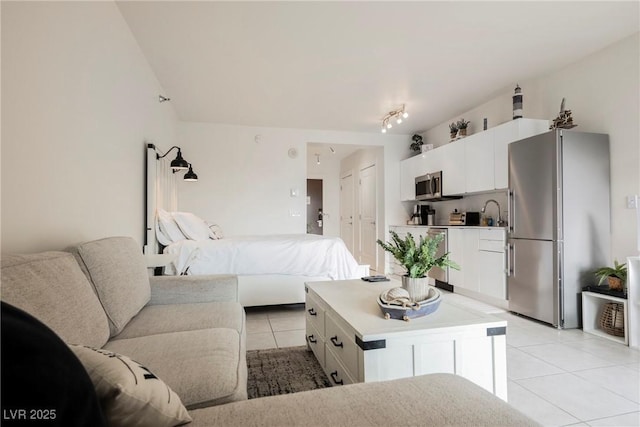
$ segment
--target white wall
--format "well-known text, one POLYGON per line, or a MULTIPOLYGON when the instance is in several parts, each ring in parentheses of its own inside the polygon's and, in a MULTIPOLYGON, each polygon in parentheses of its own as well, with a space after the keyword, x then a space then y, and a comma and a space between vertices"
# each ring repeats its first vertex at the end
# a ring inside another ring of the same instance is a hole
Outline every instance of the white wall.
POLYGON ((143 245, 145 139, 165 148, 172 146, 175 136, 176 115, 170 103, 158 104, 158 96, 162 90, 115 4, 111 2, 2 2, 2 251, 21 252, 63 248, 76 242, 114 235, 133 236, 143 245))
MULTIPOLYGON (((399 195, 399 160, 407 156, 410 137, 405 135, 390 135, 343 132, 238 126, 204 123, 184 123, 179 124, 178 139, 185 158, 192 162, 199 179, 197 183, 179 183, 179 209, 193 212, 205 219, 220 224, 227 235, 254 235, 280 233, 306 233, 306 217, 307 142, 319 143, 377 146, 384 146, 385 179, 384 186, 387 202, 384 206, 386 221, 398 222, 404 217, 399 195), (291 147, 298 151, 298 158, 292 159, 286 154, 291 147), (291 188, 299 190, 299 197, 290 197, 291 188), (300 212, 300 216, 294 217, 290 215, 291 211, 300 212), (256 135, 261 135, 256 144, 256 135)), ((324 197, 336 197, 334 193, 324 197)), ((337 219, 338 213, 330 219, 337 219)))
MULTIPOLYGON (((622 261, 628 256, 637 253, 635 211, 626 208, 626 195, 640 194, 640 130, 639 126, 640 108, 640 70, 638 56, 640 49, 640 32, 565 68, 532 80, 517 82, 523 88, 524 102, 524 117, 551 120, 558 115, 562 98, 566 98, 566 108, 570 110, 579 131, 606 133, 610 138, 611 171, 612 241, 612 257, 622 261)), ((512 119, 512 101, 513 87, 505 89, 504 93, 470 111, 465 112, 423 133, 424 141, 438 146, 447 143, 449 135, 448 123, 462 117, 471 121, 470 132, 474 133, 482 130, 483 117, 488 117, 489 128, 512 119)))

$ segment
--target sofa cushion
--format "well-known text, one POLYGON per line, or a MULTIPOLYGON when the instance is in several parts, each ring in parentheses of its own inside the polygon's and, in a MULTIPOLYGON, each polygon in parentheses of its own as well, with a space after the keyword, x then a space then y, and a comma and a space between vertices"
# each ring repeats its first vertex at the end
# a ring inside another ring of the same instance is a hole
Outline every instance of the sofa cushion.
POLYGON ((284 426, 310 425, 340 427, 371 426, 539 426, 536 422, 486 390, 466 379, 453 374, 433 374, 387 381, 362 383, 255 399, 218 406, 190 411, 193 421, 189 427, 241 425, 284 426))
POLYGON ((1 260, 2 272, 2 300, 31 314, 50 328, 67 343, 83 344, 100 347, 106 343, 109 337, 109 325, 104 311, 90 284, 72 255, 66 252, 45 252, 36 254, 14 255, 3 255, 1 260))
POLYGON ((111 237, 81 244, 71 249, 85 273, 93 285, 107 315, 112 336, 119 334, 132 317, 136 315, 150 299, 150 288, 147 267, 143 254, 134 239, 127 237, 111 237))
POLYGON ((237 331, 230 329, 218 328, 192 331, 177 332, 110 341, 104 348, 117 353, 124 354, 144 364, 178 394, 187 408, 201 407, 247 399, 247 372, 244 339, 237 331))
POLYGON ((97 349, 85 346, 77 346, 71 345, 71 349, 82 363, 92 381, 109 425, 115 426, 160 427, 171 427, 189 422, 191 418, 177 394, 172 390, 157 376, 148 369, 137 362, 126 356, 101 349, 97 349))
POLYGON ((244 310, 239 303, 230 303, 210 302, 208 303, 200 303, 178 304, 147 306, 140 311, 129 323, 126 327, 115 339, 123 339, 164 333, 215 328, 225 328, 232 329, 240 333, 244 332, 245 316, 244 310))

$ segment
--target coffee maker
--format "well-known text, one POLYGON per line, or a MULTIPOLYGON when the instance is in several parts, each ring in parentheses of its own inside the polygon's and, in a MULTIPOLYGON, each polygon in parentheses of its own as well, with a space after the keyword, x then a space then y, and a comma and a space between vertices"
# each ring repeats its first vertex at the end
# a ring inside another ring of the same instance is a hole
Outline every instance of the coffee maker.
POLYGON ((420 220, 421 225, 435 225, 435 210, 433 209, 428 205, 421 205, 420 208, 420 220))

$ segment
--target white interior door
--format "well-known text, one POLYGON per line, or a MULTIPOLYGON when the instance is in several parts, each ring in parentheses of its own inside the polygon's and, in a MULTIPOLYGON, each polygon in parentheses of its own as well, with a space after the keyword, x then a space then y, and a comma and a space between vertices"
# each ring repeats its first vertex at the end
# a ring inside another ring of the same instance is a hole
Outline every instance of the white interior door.
POLYGON ((345 243, 349 251, 355 256, 355 248, 353 219, 354 209, 354 196, 353 175, 349 174, 341 178, 340 193, 340 234, 341 238, 345 243))
POLYGON ((363 264, 368 264, 372 270, 377 270, 377 208, 376 185, 376 164, 360 170, 359 198, 360 202, 359 224, 360 246, 360 262, 363 264))

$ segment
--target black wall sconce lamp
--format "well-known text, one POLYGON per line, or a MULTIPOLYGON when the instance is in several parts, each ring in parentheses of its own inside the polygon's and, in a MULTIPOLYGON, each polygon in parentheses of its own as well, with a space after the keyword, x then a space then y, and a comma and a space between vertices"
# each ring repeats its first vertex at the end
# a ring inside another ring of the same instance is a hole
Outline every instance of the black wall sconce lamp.
POLYGON ((193 172, 192 165, 188 162, 182 157, 181 148, 177 146, 172 146, 166 153, 161 155, 156 151, 156 159, 158 160, 163 158, 167 156, 172 150, 176 149, 178 150, 177 155, 175 159, 171 161, 170 166, 175 174, 179 170, 188 170, 184 177, 184 181, 197 181, 198 179, 197 175, 193 172))

